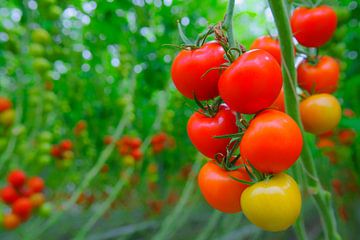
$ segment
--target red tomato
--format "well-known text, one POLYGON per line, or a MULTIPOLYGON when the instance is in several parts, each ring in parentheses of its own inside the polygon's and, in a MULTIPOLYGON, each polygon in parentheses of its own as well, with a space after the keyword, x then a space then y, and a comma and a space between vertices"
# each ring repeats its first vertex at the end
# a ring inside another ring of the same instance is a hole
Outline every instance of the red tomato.
POLYGON ((30 178, 27 182, 27 184, 32 191, 32 192, 39 193, 37 192, 42 192, 44 188, 44 182, 42 178, 37 176, 30 178))
POLYGON ((241 156, 246 159, 258 170, 264 173, 279 173, 289 168, 298 158, 302 149, 303 141, 301 132, 297 124, 291 117, 284 113, 276 110, 269 109, 261 112, 251 121, 248 128, 243 136, 240 147, 241 156))
POLYGON ((19 197, 19 195, 15 189, 11 186, 5 186, 1 191, 1 197, 4 202, 8 204, 11 204, 16 201, 19 197))
POLYGON ((280 66, 272 56, 266 51, 257 49, 245 53, 233 62, 223 73, 219 81, 219 92, 221 97, 230 108, 235 111, 248 114, 252 114, 270 106, 275 100, 279 94, 282 86, 282 78, 280 66))
POLYGON ((208 100, 218 96, 218 82, 220 75, 220 70, 211 70, 205 75, 206 72, 212 68, 216 68, 227 61, 223 58, 225 53, 221 45, 216 42, 210 42, 197 49, 193 50, 182 50, 176 57, 173 63, 171 71, 172 79, 177 89, 186 97, 192 99, 194 94, 198 100, 208 100))
POLYGON ((14 170, 10 172, 7 179, 10 184, 16 188, 23 186, 24 182, 25 184, 26 176, 24 172, 20 170, 14 170))
POLYGON ((9 230, 17 228, 21 223, 21 220, 16 214, 10 213, 6 214, 5 213, 3 220, 3 224, 4 228, 9 230))
POLYGON ((284 90, 282 87, 281 90, 278 96, 271 106, 271 108, 273 108, 283 112, 285 112, 285 107, 284 90))
POLYGON ((338 62, 334 59, 328 56, 321 57, 316 65, 314 65, 305 60, 299 65, 297 69, 298 79, 298 83, 300 87, 304 89, 310 93, 330 93, 334 92, 337 88, 340 75, 340 67, 338 62))
POLYGON ((17 215, 22 219, 26 219, 30 216, 32 209, 32 204, 29 198, 20 198, 12 204, 12 212, 17 215))
POLYGON ((129 146, 134 149, 138 148, 140 147, 142 142, 141 139, 140 139, 136 137, 132 138, 131 139, 128 143, 128 147, 129 146))
POLYGON ((73 146, 73 144, 71 140, 67 139, 65 140, 64 140, 60 143, 60 147, 62 150, 63 151, 68 151, 72 150, 73 146))
POLYGON ((335 142, 330 139, 323 137, 317 140, 319 141, 316 142, 316 146, 321 149, 323 148, 327 149, 336 147, 335 146, 335 142))
POLYGON ((242 193, 248 186, 237 181, 231 178, 230 176, 241 180, 250 181, 250 178, 244 169, 240 169, 233 171, 227 171, 216 165, 215 161, 209 161, 202 167, 199 173, 198 178, 198 183, 201 191, 204 197, 209 204, 214 208, 220 211, 227 213, 236 213, 241 211, 240 199, 242 193))
POLYGON ((51 149, 51 155, 56 158, 60 158, 62 154, 62 152, 61 148, 57 145, 53 145, 51 149))
POLYGON ((280 47, 279 40, 271 37, 272 36, 264 36, 257 38, 252 44, 249 49, 262 49, 266 51, 272 55, 280 65, 281 63, 281 51, 280 47))
POLYGON ((352 129, 344 129, 339 132, 338 137, 340 143, 346 145, 351 145, 354 141, 356 137, 356 131, 355 131, 352 129))
POLYGON ((323 5, 318 7, 312 8, 300 7, 295 10, 292 15, 290 20, 291 24, 291 27, 295 37, 300 44, 306 47, 319 47, 323 45, 330 40, 333 34, 336 29, 337 23, 337 17, 335 11, 331 7, 323 5))
POLYGON ((131 156, 137 161, 141 160, 143 158, 143 154, 141 150, 138 148, 139 149, 135 149, 131 152, 131 156))
POLYGON ((225 105, 221 105, 217 114, 213 117, 208 117, 200 113, 196 112, 191 116, 188 122, 187 127, 187 132, 190 139, 193 144, 201 153, 210 158, 214 158, 216 153, 220 153, 226 156, 226 148, 230 141, 230 138, 215 139, 214 136, 218 136, 237 133, 239 128, 236 125, 236 117, 233 111, 232 111, 225 105))
POLYGON ((107 145, 111 144, 113 141, 113 137, 109 135, 107 136, 105 136, 103 140, 104 144, 107 145))
POLYGON ((10 100, 4 97, 0 97, 0 113, 9 109, 12 107, 12 104, 10 100))

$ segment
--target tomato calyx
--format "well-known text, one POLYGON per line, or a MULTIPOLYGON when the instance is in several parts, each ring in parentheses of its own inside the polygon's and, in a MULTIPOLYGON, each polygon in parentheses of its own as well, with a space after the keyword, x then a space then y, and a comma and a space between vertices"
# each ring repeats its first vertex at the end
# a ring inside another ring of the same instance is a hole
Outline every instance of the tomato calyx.
POLYGON ((219 110, 220 105, 223 103, 222 99, 219 97, 214 100, 213 103, 209 103, 207 100, 204 105, 200 100, 199 101, 195 94, 193 94, 194 100, 196 104, 200 109, 200 112, 199 110, 195 110, 199 113, 207 117, 211 118, 215 116, 219 110))

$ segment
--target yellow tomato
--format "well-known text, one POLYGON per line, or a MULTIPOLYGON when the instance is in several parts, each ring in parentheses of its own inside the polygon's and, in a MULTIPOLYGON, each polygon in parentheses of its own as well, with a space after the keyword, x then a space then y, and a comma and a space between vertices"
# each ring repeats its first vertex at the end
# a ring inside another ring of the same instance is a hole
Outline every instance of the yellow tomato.
POLYGON ((275 175, 270 179, 256 183, 244 190, 241 197, 241 206, 244 214, 249 220, 251 222, 257 226, 265 230, 274 232, 286 230, 289 227, 295 222, 299 215, 301 210, 301 194, 297 184, 293 178, 283 172, 279 174, 275 175))
POLYGON ((300 103, 300 107, 301 119, 303 124, 306 131, 315 134, 321 134, 330 130, 334 129, 338 124, 340 120, 341 116, 341 107, 337 99, 333 96, 329 94, 317 94, 309 97, 300 103))

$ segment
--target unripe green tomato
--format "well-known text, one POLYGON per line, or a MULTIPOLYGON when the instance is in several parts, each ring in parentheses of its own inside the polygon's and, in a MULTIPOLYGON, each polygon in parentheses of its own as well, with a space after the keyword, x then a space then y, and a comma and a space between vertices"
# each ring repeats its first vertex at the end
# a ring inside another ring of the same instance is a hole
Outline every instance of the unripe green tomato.
POLYGON ((1 137, 0 140, 0 150, 2 150, 6 148, 7 144, 7 139, 5 137, 1 137))
POLYGON ((53 210, 53 207, 51 203, 47 202, 46 202, 40 206, 39 210, 39 214, 44 217, 48 217, 52 214, 53 210))
POLYGON ((53 92, 47 91, 46 93, 45 91, 44 97, 46 102, 52 102, 52 103, 56 101, 57 99, 57 97, 55 93, 53 92))
POLYGON ((43 154, 45 155, 40 155, 38 158, 38 162, 42 165, 48 165, 51 161, 52 160, 50 156, 51 155, 47 155, 43 154))
POLYGON ((35 58, 33 62, 33 68, 39 73, 44 73, 49 70, 50 70, 51 66, 50 62, 47 59, 43 58, 35 58))
POLYGON ((5 111, 0 113, 0 125, 2 125, 8 127, 12 125, 14 123, 15 117, 16 114, 14 109, 9 109, 5 111))
POLYGON ((40 44, 37 43, 33 43, 29 45, 29 54, 35 57, 39 57, 43 56, 45 51, 44 47, 40 44))
POLYGON ((53 139, 53 134, 51 132, 47 131, 44 131, 40 133, 38 137, 39 139, 39 141, 44 142, 50 143, 53 139))
POLYGON ((47 18, 51 20, 55 20, 59 19, 60 15, 62 14, 62 10, 59 6, 55 5, 51 5, 53 6, 50 6, 48 10, 45 13, 47 18))
POLYGON ((30 94, 29 99, 28 101, 31 106, 35 106, 39 103, 40 97, 39 99, 38 95, 31 95, 30 94))
POLYGON ((36 43, 43 44, 49 44, 51 41, 51 37, 49 33, 44 29, 40 28, 35 28, 37 29, 34 29, 31 36, 33 41, 36 43))
POLYGON ((40 153, 45 153, 45 154, 49 153, 52 147, 52 145, 51 144, 46 142, 42 142, 39 146, 38 149, 40 153))
POLYGON ((42 74, 41 78, 46 82, 46 81, 51 82, 53 81, 53 77, 51 71, 47 71, 43 74, 42 74))
POLYGON ((26 127, 24 125, 18 124, 20 125, 14 126, 14 128, 12 130, 12 134, 19 137, 24 136, 26 132, 26 127))
POLYGON ((54 108, 53 104, 49 102, 46 102, 44 105, 44 112, 47 113, 51 112, 54 108))

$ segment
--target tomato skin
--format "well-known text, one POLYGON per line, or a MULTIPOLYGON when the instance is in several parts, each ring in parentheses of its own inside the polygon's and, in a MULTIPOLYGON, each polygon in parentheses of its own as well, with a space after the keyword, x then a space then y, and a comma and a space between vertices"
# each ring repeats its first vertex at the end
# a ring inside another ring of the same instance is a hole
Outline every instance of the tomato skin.
POLYGON ((20 170, 14 170, 10 172, 7 179, 10 184, 16 188, 22 187, 26 180, 26 176, 24 172, 20 170))
POLYGON ((12 107, 12 102, 8 99, 4 97, 0 97, 0 113, 9 109, 12 107))
POLYGON ((330 40, 333 34, 336 29, 337 23, 337 17, 335 11, 331 7, 323 5, 318 7, 312 8, 300 7, 294 10, 290 20, 292 31, 295 37, 300 44, 306 47, 319 47, 323 45, 330 40))
POLYGON ((244 191, 241 197, 241 204, 244 214, 253 224, 265 230, 274 232, 283 231, 290 227, 296 220, 300 214, 302 201, 301 198, 301 194, 298 186, 294 179, 285 173, 281 173, 273 176, 271 179, 262 181, 254 184, 246 189, 244 191))
POLYGON ((39 193, 37 192, 42 192, 44 188, 44 184, 45 186, 43 179, 40 177, 36 176, 31 178, 27 181, 27 184, 32 192, 39 193))
POLYGON ((258 49, 246 52, 233 62, 223 73, 219 81, 219 92, 221 97, 228 106, 233 110, 241 113, 252 114, 270 106, 275 100, 279 94, 282 86, 282 78, 280 66, 270 54, 264 50, 258 49))
POLYGON ((209 69, 217 67, 226 62, 224 58, 225 52, 219 43, 215 42, 208 42, 198 49, 192 50, 182 50, 176 57, 172 65, 171 71, 172 79, 177 89, 186 97, 192 99, 195 93, 197 99, 202 100, 208 100, 218 96, 218 90, 217 86, 220 75, 220 70, 211 70, 205 75, 204 75, 209 69))
POLYGON ((271 106, 271 108, 273 108, 280 111, 285 112, 285 101, 284 90, 282 87, 281 90, 278 96, 271 106))
POLYGON ((32 204, 29 198, 26 198, 22 197, 15 201, 12 206, 12 212, 17 215, 22 219, 26 219, 30 216, 32 209, 32 204))
POLYGON ((252 44, 249 49, 262 49, 266 51, 272 55, 281 66, 281 51, 279 41, 278 39, 275 39, 270 36, 264 36, 257 38, 252 44))
POLYGON ((230 141, 230 138, 215 139, 214 136, 218 136, 222 135, 233 134, 238 132, 238 128, 236 124, 236 116, 234 112, 230 110, 227 106, 223 104, 219 108, 218 113, 213 117, 208 117, 200 113, 196 112, 191 116, 187 124, 187 132, 190 139, 192 143, 196 148, 199 151, 204 155, 210 158, 214 158, 217 153, 222 153, 220 154, 226 155, 226 148, 230 141))
POLYGON ((333 96, 325 93, 313 95, 307 98, 300 103, 300 110, 301 118, 305 131, 315 134, 321 134, 331 130, 335 128, 338 124, 340 120, 341 116, 341 107, 337 99, 333 96))
POLYGON ((209 161, 202 167, 199 173, 198 178, 198 183, 201 191, 208 204, 214 208, 220 211, 227 213, 236 213, 241 211, 240 198, 242 193, 248 186, 237 181, 229 177, 230 176, 247 181, 250 181, 250 177, 249 177, 244 169, 240 169, 232 171, 227 171, 216 165, 215 161, 209 161))
POLYGON ((356 131, 352 129, 342 129, 338 134, 338 139, 341 144, 347 145, 351 145, 355 141, 356 135, 356 131))
POLYGON ((16 201, 19 197, 19 195, 15 189, 11 186, 5 186, 1 191, 1 197, 4 202, 8 204, 11 204, 16 201))
POLYGON ((300 129, 296 123, 291 117, 284 113, 273 109, 269 109, 261 112, 251 121, 240 143, 240 148, 241 156, 246 159, 259 171, 265 173, 278 173, 291 167, 298 158, 302 150, 303 140, 300 129))
POLYGON ((7 213, 9 214, 5 214, 3 220, 3 225, 5 229, 11 230, 16 228, 21 224, 21 220, 17 215, 12 213, 7 213))
POLYGON ((309 63, 305 60, 299 65, 297 69, 298 79, 298 83, 300 87, 304 89, 310 93, 314 92, 317 93, 330 93, 334 92, 337 88, 340 75, 340 67, 338 62, 334 59, 328 56, 321 56, 318 62, 315 66, 309 63))

